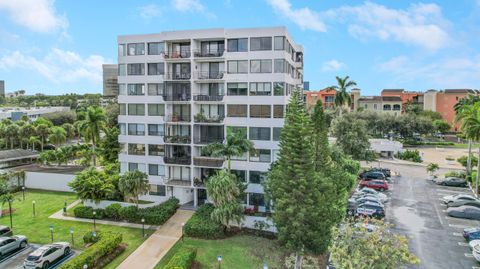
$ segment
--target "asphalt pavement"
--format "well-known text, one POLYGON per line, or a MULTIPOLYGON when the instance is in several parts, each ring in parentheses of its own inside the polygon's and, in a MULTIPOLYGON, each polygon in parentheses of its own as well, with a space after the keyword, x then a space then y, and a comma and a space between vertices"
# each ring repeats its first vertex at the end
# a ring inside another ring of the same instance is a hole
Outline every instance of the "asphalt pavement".
MULTIPOLYGON (((24 260, 26 259, 29 254, 40 247, 40 245, 34 244, 29 244, 26 248, 13 252, 4 256, 0 258, 0 269, 22 269, 24 260)), ((58 267, 66 261, 72 258, 78 254, 76 251, 72 251, 69 255, 58 260, 53 263, 48 269, 54 269, 58 267)))

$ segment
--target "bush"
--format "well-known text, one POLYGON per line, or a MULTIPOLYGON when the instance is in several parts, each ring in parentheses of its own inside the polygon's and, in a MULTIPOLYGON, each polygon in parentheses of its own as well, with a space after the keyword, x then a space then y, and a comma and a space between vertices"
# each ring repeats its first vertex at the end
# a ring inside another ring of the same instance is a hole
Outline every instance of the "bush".
POLYGON ((419 163, 422 162, 419 151, 417 150, 407 150, 404 152, 399 152, 394 156, 397 158, 404 160, 415 162, 419 163))
POLYGON ((453 177, 464 178, 465 180, 466 176, 466 173, 464 172, 450 171, 445 174, 446 179, 448 177, 453 177))
POLYGON ((91 246, 77 256, 68 261, 60 266, 59 269, 82 269, 85 264, 90 268, 94 268, 95 266, 101 258, 111 253, 119 246, 122 241, 122 235, 118 233, 108 232, 99 232, 98 234, 99 240, 91 246))
POLYGON ((74 208, 74 216, 80 218, 84 218, 93 219, 93 212, 96 211, 96 215, 95 218, 98 219, 102 219, 104 216, 104 210, 102 209, 97 209, 95 210, 91 207, 79 206, 74 208))
POLYGON ((192 266, 196 256, 196 249, 183 247, 179 249, 170 260, 166 266, 165 265, 164 269, 190 269, 192 266))
POLYGON ((135 206, 128 206, 126 207, 122 207, 119 211, 119 217, 123 220, 130 221, 128 222, 133 222, 138 221, 138 208, 135 206))
POLYGON ((96 234, 96 232, 94 237, 94 232, 90 232, 86 233, 83 237, 83 240, 85 244, 94 243, 98 242, 99 238, 98 234, 96 234))
POLYGON ((214 206, 210 204, 206 204, 199 207, 192 217, 188 220, 184 227, 184 232, 187 236, 199 238, 210 239, 216 239, 225 237, 224 231, 224 227, 220 223, 216 222, 211 218, 211 214, 214 209, 214 206))
MULTIPOLYGON (((457 162, 461 164, 462 166, 467 167, 467 162, 468 156, 463 156, 459 158, 458 157, 457 162)), ((471 165, 472 167, 476 167, 478 162, 478 158, 476 156, 472 155, 471 160, 471 165)))
MULTIPOLYGON (((176 211, 178 206, 179 200, 176 198, 171 198, 163 203, 152 207, 144 208, 138 210, 138 214, 139 218, 144 218, 146 224, 156 225, 160 225, 166 222, 176 211)), ((137 218, 137 223, 139 220, 137 218)))
POLYGON ((121 206, 119 203, 114 203, 112 204, 111 204, 105 208, 105 215, 108 219, 109 218, 117 220, 121 217, 120 216, 119 212, 122 207, 121 206))

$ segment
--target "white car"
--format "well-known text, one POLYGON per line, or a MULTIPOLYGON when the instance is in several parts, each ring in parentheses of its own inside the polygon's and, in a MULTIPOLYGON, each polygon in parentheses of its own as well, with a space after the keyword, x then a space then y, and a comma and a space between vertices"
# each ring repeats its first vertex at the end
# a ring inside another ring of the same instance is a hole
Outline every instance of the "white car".
POLYGON ((355 192, 351 197, 351 198, 358 199, 362 197, 375 197, 375 198, 383 203, 387 202, 388 201, 388 197, 385 194, 379 193, 376 194, 363 192, 355 192))
POLYGON ((21 249, 25 248, 28 244, 27 237, 22 235, 16 235, 18 236, 4 237, 0 237, 0 256, 10 253, 19 249, 21 249))
POLYGON ((469 246, 472 251, 475 247, 475 246, 480 245, 480 240, 478 239, 474 240, 473 240, 469 242, 469 246))
POLYGON ((25 259, 24 264, 25 269, 49 268, 51 264, 63 257, 69 255, 71 250, 69 242, 59 242, 54 244, 45 245, 39 248, 33 252, 25 259))
POLYGON ((476 200, 476 198, 471 195, 463 194, 458 194, 456 195, 452 195, 444 196, 441 200, 446 204, 450 203, 448 202, 453 202, 459 200, 476 200))
POLYGON ((477 245, 473 248, 472 253, 475 259, 479 262, 480 262, 480 245, 477 245))

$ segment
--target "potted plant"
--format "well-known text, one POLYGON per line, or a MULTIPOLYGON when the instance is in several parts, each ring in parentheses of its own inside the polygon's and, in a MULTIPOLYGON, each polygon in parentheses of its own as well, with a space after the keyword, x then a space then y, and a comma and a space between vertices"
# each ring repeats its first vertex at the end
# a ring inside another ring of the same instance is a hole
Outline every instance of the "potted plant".
POLYGON ((194 117, 195 122, 205 122, 206 120, 205 114, 204 116, 202 113, 197 113, 194 117))
POLYGON ((172 122, 178 122, 179 121, 179 117, 177 113, 173 113, 172 118, 172 122))

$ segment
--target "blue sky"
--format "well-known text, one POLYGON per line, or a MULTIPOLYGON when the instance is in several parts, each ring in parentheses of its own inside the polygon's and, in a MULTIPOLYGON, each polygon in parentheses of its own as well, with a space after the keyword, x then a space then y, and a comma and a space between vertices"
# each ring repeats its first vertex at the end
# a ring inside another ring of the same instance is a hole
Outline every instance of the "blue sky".
POLYGON ((319 89, 333 84, 335 75, 350 75, 366 95, 378 94, 382 88, 404 88, 410 90, 457 88, 480 88, 480 0, 410 1, 397 1, 257 0, 165 0, 161 1, 103 0, 70 1, 66 0, 0 0, 0 80, 6 80, 7 91, 26 89, 28 94, 38 93, 53 94, 70 93, 101 92, 101 63, 116 63, 116 35, 151 33, 169 30, 224 27, 235 28, 286 25, 297 43, 303 44, 305 49, 305 80, 310 81, 311 89, 319 89))

